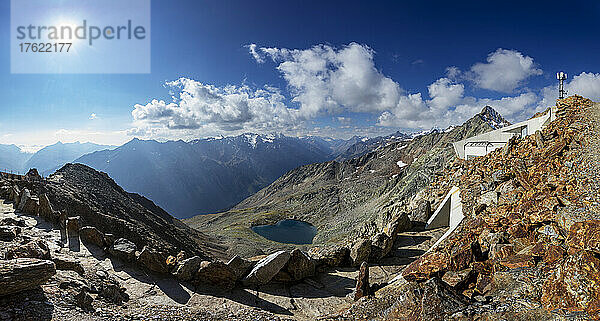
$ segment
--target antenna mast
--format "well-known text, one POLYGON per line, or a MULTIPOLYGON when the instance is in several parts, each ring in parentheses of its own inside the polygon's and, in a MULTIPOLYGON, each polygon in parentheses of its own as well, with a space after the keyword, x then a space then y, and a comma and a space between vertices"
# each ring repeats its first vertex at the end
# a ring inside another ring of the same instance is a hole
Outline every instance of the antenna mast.
POLYGON ((564 82, 567 78, 567 74, 561 71, 557 73, 557 80, 559 80, 559 99, 563 99, 566 97, 567 93, 567 92, 564 88, 564 82))

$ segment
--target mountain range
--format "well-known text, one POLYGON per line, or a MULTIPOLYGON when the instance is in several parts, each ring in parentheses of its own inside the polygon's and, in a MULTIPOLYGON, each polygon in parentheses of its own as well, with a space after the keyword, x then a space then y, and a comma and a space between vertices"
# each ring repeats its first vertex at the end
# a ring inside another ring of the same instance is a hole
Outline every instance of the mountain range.
POLYGON ((95 143, 79 143, 81 142, 67 143, 58 142, 45 147, 34 153, 25 152, 15 145, 0 145, 0 170, 8 172, 23 173, 27 172, 30 168, 36 168, 41 175, 46 176, 54 172, 67 163, 71 162, 85 154, 96 151, 110 148, 114 148, 114 146, 94 144, 95 143))
POLYGON ((328 139, 313 136, 297 138, 276 134, 265 135, 251 134, 243 134, 238 136, 202 139, 185 142, 180 140, 163 142, 135 139, 115 149, 95 152, 83 156, 74 161, 105 172, 127 190, 144 195, 176 217, 183 218, 226 210, 274 181, 288 171, 303 165, 330 160, 363 138, 357 137, 348 140, 328 139))
MULTIPOLYGON (((209 216, 200 215, 187 220, 188 224, 226 242, 233 254, 248 256, 260 255, 282 246, 259 236, 251 230, 251 226, 275 223, 284 219, 293 219, 307 222, 316 227, 319 232, 313 241, 315 245, 324 246, 337 243, 345 239, 355 239, 374 234, 383 229, 385 222, 404 213, 409 213, 421 204, 408 204, 409 199, 431 182, 435 174, 455 159, 452 142, 493 130, 509 123, 490 107, 484 107, 482 111, 461 125, 448 128, 444 130, 436 129, 413 135, 398 133, 374 139, 360 140, 335 160, 301 166, 284 174, 268 186, 242 201, 229 211, 209 216)), ((410 214, 410 220, 424 222, 421 216, 410 214)), ((415 213, 423 212, 415 209, 415 213)))

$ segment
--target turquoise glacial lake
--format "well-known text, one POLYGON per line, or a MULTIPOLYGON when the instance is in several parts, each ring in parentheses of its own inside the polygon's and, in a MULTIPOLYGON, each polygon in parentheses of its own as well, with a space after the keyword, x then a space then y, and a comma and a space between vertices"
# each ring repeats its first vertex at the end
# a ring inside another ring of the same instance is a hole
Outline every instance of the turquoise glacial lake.
POLYGON ((285 219, 273 225, 262 225, 250 227, 253 231, 267 239, 281 243, 296 244, 311 244, 317 232, 316 227, 306 222, 295 220, 285 219))

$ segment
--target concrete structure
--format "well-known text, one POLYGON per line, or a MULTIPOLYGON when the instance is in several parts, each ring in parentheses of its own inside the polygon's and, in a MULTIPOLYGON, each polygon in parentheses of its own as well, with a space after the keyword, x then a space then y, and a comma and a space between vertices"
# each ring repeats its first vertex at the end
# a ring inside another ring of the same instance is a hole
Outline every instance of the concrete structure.
POLYGON ((453 143, 454 150, 458 158, 465 159, 470 159, 474 157, 483 156, 498 148, 503 147, 508 141, 513 136, 523 137, 535 133, 535 131, 540 130, 550 122, 556 119, 556 108, 554 105, 551 109, 541 116, 495 130, 486 133, 453 143))
POLYGON ((462 204, 460 194, 460 190, 458 187, 454 186, 449 192, 433 214, 427 222, 426 229, 433 229, 443 227, 449 227, 445 234, 428 250, 430 251, 434 248, 452 233, 459 225, 462 221, 464 217, 462 209, 462 204))

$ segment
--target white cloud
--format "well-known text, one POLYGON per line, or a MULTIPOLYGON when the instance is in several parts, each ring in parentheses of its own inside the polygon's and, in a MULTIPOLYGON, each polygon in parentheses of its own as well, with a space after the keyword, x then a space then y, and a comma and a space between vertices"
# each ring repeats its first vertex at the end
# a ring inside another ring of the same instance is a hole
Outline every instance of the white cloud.
POLYGON ((467 76, 474 82, 477 87, 507 93, 511 93, 521 86, 526 79, 532 76, 540 75, 543 73, 541 69, 538 69, 532 58, 514 50, 499 49, 494 52, 489 54, 486 63, 478 63, 472 66, 470 71, 467 76))
MULTIPOLYGON (((595 101, 600 101, 600 73, 583 72, 578 75, 574 76, 573 79, 565 83, 565 88, 568 92, 568 96, 576 94, 595 101)), ((558 99, 558 84, 545 87, 541 90, 541 99, 538 105, 537 111, 545 110, 548 106, 555 105, 556 99, 558 99)))
POLYGON ((256 50, 257 46, 256 44, 251 44, 247 46, 249 50, 249 52, 258 63, 264 63, 264 59, 260 56, 256 50))
POLYGON ((592 73, 582 72, 582 73, 574 77, 565 87, 569 95, 573 95, 576 94, 590 99, 596 101, 600 101, 600 73, 592 73))
MULTIPOLYGON (((289 94, 287 98, 276 88, 265 86, 258 90, 244 85, 219 87, 184 78, 166 84, 172 94, 172 101, 152 100, 144 105, 137 104, 132 112, 133 126, 127 134, 159 139, 190 139, 202 136, 231 135, 249 131, 260 133, 277 131, 294 135, 320 132, 349 134, 354 130, 374 133, 387 130, 386 126, 396 129, 426 129, 460 124, 479 112, 486 105, 490 105, 510 121, 520 121, 553 103, 555 89, 551 86, 535 91, 524 88, 529 78, 542 73, 531 58, 515 50, 499 49, 489 54, 486 63, 476 63, 466 73, 454 66, 446 68, 446 76, 438 79, 427 87, 427 93, 406 93, 399 84, 377 69, 374 62, 374 51, 366 45, 353 43, 340 48, 319 44, 308 49, 292 49, 259 47, 255 44, 248 45, 249 54, 260 64, 272 60, 287 84, 289 94), (518 93, 495 99, 467 96, 464 81, 472 81, 479 87, 502 92, 518 93), (354 113, 369 114, 368 119, 376 118, 377 127, 369 127, 372 123, 351 122, 354 113), (316 125, 316 121, 326 116, 337 124, 332 127, 316 125), (293 108, 287 105, 288 99, 294 103, 293 108)), ((600 74, 583 73, 574 78, 566 87, 570 90, 592 98, 600 96, 600 74)))
POLYGON ((425 100, 420 93, 412 94, 401 98, 396 108, 382 113, 378 119, 378 124, 382 126, 395 127, 416 128, 445 127, 456 124, 460 124, 472 117, 487 105, 491 106, 507 118, 512 120, 530 116, 538 101, 537 95, 531 92, 523 93, 517 96, 506 97, 499 99, 482 99, 464 95, 464 85, 454 82, 447 78, 440 78, 428 87, 430 100, 425 100))
POLYGON ((356 43, 352 43, 344 47, 337 49, 327 45, 318 45, 309 49, 299 50, 293 50, 282 48, 260 48, 256 51, 259 57, 253 56, 258 62, 263 61, 263 57, 268 57, 278 64, 277 68, 282 74, 289 86, 293 101, 299 104, 299 115, 305 118, 311 118, 326 114, 336 114, 344 111, 357 112, 379 112, 395 107, 403 91, 391 78, 385 76, 376 69, 373 59, 374 52, 371 48, 356 43))
POLYGON ((132 112, 134 127, 130 130, 130 134, 150 137, 166 135, 172 130, 200 134, 204 132, 211 132, 245 130, 271 130, 295 124, 297 117, 297 110, 288 108, 284 103, 284 98, 276 89, 269 87, 262 89, 253 90, 246 86, 232 86, 218 87, 185 78, 165 83, 173 91, 178 91, 170 103, 155 99, 145 105, 137 104, 132 112))

